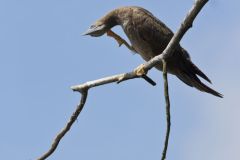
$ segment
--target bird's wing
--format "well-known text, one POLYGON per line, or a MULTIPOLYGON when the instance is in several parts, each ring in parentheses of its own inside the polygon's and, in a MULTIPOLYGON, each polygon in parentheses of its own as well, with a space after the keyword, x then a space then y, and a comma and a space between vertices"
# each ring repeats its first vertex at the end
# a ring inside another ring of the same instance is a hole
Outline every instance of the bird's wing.
POLYGON ((139 11, 138 16, 134 17, 136 18, 135 21, 137 23, 136 28, 140 38, 150 44, 152 49, 154 50, 152 51, 157 53, 155 54, 160 54, 165 48, 173 36, 173 32, 162 22, 148 11, 142 8, 139 8, 138 11, 139 11))

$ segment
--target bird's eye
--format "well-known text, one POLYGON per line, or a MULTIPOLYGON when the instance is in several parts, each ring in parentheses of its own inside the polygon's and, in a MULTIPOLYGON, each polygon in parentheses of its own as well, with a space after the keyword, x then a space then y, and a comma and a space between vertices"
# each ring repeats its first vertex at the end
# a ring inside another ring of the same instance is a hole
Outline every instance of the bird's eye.
POLYGON ((90 28, 95 28, 95 25, 91 25, 90 28))

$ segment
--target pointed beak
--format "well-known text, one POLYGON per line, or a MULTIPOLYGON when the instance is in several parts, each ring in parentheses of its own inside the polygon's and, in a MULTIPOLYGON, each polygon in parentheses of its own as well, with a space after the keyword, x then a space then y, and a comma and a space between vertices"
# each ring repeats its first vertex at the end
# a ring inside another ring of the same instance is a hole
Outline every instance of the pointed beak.
POLYGON ((84 33, 81 35, 89 35, 95 37, 97 37, 103 35, 105 31, 104 32, 105 25, 100 25, 102 26, 95 26, 91 27, 84 33))
POLYGON ((89 28, 87 31, 82 34, 82 36, 90 35, 94 33, 96 30, 96 28, 89 28))

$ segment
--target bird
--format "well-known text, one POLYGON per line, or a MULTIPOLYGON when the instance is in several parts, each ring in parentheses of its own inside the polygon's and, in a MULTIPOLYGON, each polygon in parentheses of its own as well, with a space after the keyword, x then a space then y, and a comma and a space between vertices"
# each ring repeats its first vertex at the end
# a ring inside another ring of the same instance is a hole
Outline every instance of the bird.
MULTIPOLYGON (((90 28, 82 35, 88 35, 94 37, 99 37, 105 34, 113 38, 118 42, 120 47, 123 43, 129 50, 138 54, 146 61, 148 61, 154 57, 162 53, 170 41, 174 34, 163 22, 156 17, 149 11, 141 7, 135 6, 126 6, 117 8, 111 11, 91 25, 90 28), (120 25, 130 42, 130 44, 125 40, 117 34, 112 31, 112 28, 119 25, 120 25)), ((210 79, 193 63, 188 52, 179 44, 178 44, 173 52, 171 56, 166 59, 167 65, 167 72, 174 75, 187 85, 195 88, 201 91, 206 92, 215 96, 223 98, 222 94, 209 87, 202 82, 199 77, 211 83, 210 79)), ((163 65, 161 61, 154 67, 162 72, 163 69, 163 65)))

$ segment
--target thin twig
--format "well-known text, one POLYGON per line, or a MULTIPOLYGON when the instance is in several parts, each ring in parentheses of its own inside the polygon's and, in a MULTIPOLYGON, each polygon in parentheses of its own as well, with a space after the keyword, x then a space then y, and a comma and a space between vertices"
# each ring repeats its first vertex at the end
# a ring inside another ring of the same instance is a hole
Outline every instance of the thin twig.
POLYGON ((107 84, 117 82, 115 83, 120 83, 127 80, 138 78, 142 78, 152 85, 154 86, 156 84, 151 78, 146 75, 145 76, 141 75, 137 75, 134 70, 133 72, 124 73, 111 76, 106 77, 91 81, 89 81, 85 83, 78 85, 73 86, 70 88, 74 91, 76 91, 80 92, 85 89, 88 88, 88 89, 99 86, 107 84))
POLYGON ((56 149, 59 143, 64 136, 70 129, 74 122, 76 121, 78 116, 81 112, 84 106, 87 99, 88 92, 87 88, 86 90, 82 92, 82 94, 80 102, 75 111, 72 115, 67 124, 57 135, 54 140, 52 144, 50 149, 44 154, 39 158, 37 159, 40 160, 44 160, 50 156, 56 149))
POLYGON ((142 78, 152 85, 153 86, 157 85, 156 84, 156 82, 154 82, 151 78, 144 74, 143 76, 142 74, 142 78))
POLYGON ((164 148, 162 154, 162 160, 165 160, 166 158, 167 151, 169 138, 170 134, 171 122, 170 105, 169 93, 168 89, 168 85, 167 70, 167 62, 164 60, 162 60, 163 64, 163 73, 164 87, 164 91, 166 106, 166 114, 167 128, 165 137, 164 148))

